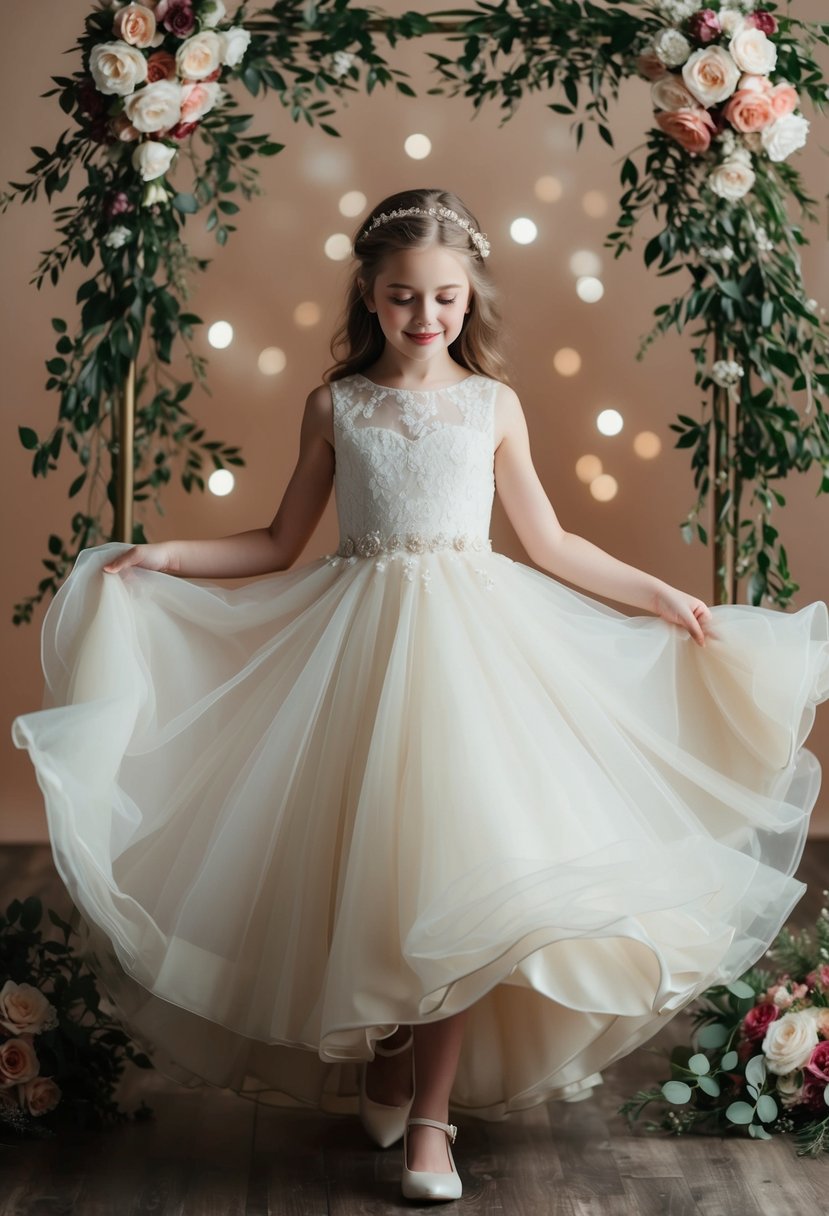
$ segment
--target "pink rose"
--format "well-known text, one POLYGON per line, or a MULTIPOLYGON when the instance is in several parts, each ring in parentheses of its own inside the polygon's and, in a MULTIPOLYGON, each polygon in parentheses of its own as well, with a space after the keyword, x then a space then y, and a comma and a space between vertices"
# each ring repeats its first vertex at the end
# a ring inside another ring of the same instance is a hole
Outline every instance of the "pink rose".
POLYGON ((770 94, 754 89, 739 89, 729 100, 724 109, 724 115, 736 130, 744 133, 758 131, 767 128, 776 118, 770 94))
POLYGON ((143 4, 137 3, 130 3, 116 12, 113 24, 113 32, 126 43, 143 49, 151 45, 156 33, 156 19, 152 10, 143 4))
POLYGON ((18 1093, 20 1106, 27 1110, 32 1116, 39 1116, 55 1108, 58 1104, 62 1095, 60 1088, 52 1078, 38 1076, 18 1086, 18 1093))
POLYGON ((22 1083, 31 1079, 38 1074, 40 1065, 31 1043, 22 1038, 9 1038, 0 1045, 0 1087, 4 1088, 16 1083, 22 1083))
POLYGON ((745 21, 747 25, 752 25, 767 35, 777 32, 778 26, 777 19, 769 12, 758 10, 746 16, 745 21))
POLYGON ((721 35, 722 31, 718 15, 713 9, 703 9, 691 17, 689 21, 689 33, 691 38, 705 45, 714 41, 721 35))
POLYGON ((768 1002, 763 1002, 756 1005, 748 1012, 743 1020, 743 1032, 747 1040, 752 1043, 759 1042, 764 1038, 768 1024, 779 1017, 779 1011, 776 1006, 768 1002))
POLYGON ((31 1036, 53 1028, 58 1024, 57 1011, 42 991, 28 983, 17 984, 9 978, 0 990, 0 1024, 6 1031, 31 1040, 31 1036))
POLYGON ((157 51, 148 57, 147 66, 147 82, 151 83, 161 80, 175 81, 177 73, 175 57, 168 52, 162 51, 157 51))
POLYGON ((221 95, 221 88, 215 83, 197 81, 183 84, 181 90, 181 101, 179 123, 195 123, 214 107, 221 95))
POLYGON ((814 1048, 809 1059, 804 1066, 804 1072, 824 1085, 829 1084, 829 1041, 824 1040, 818 1043, 814 1048))
MULTIPOLYGON (((770 90, 770 97, 776 119, 795 111, 799 104, 799 96, 797 90, 789 82, 780 82, 770 90)), ((824 970, 829 971, 829 969, 824 966, 824 970)))
POLYGON ((703 109, 673 111, 656 113, 656 121, 661 130, 674 139, 688 152, 693 155, 704 152, 710 147, 712 134, 716 129, 716 125, 707 110, 703 109))
POLYGON ((192 34, 196 25, 196 19, 191 4, 191 0, 160 0, 155 10, 155 20, 160 23, 171 33, 180 38, 185 38, 192 34))
POLYGON ((655 81, 663 78, 669 74, 668 69, 653 51, 649 51, 639 55, 636 60, 636 70, 642 77, 650 81, 655 81))

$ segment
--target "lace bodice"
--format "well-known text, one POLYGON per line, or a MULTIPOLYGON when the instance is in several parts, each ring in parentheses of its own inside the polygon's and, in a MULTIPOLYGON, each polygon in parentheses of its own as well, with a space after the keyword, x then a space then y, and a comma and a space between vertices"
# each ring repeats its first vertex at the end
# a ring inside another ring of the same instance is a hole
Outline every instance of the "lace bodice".
POLYGON ((476 374, 441 389, 416 391, 381 386, 358 373, 331 382, 336 461, 335 492, 340 533, 340 553, 368 556, 402 547, 415 552, 447 546, 476 548, 487 547, 494 492, 494 405, 498 384, 496 380, 476 374))

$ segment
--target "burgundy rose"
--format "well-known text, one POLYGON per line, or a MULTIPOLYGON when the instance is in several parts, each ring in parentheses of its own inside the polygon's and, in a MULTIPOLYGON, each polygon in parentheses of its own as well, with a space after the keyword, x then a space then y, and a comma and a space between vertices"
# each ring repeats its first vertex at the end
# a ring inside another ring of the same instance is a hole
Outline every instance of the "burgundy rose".
POLYGON ((104 95, 99 91, 90 77, 85 77, 77 89, 77 97, 79 106, 84 113, 94 118, 104 113, 108 103, 104 95))
POLYGON ((195 29, 196 21, 190 0, 160 0, 155 12, 156 21, 171 33, 182 39, 190 36, 195 29))
POLYGON ((747 25, 752 25, 768 36, 778 31, 778 21, 772 13, 760 10, 758 10, 746 16, 745 20, 747 25))
POLYGON ((829 1041, 823 1040, 815 1046, 809 1059, 804 1066, 804 1081, 813 1078, 823 1086, 829 1083, 829 1041))
POLYGON ((200 125, 198 120, 191 122, 180 122, 171 128, 166 132, 166 136, 178 140, 186 139, 200 125))
POLYGON ((713 9, 703 9, 692 16, 689 21, 688 26, 690 37, 704 45, 710 44, 718 39, 723 31, 717 14, 713 9))
POLYGON ((776 1006, 768 1001, 756 1005, 748 1012, 743 1020, 743 1032, 747 1040, 752 1043, 760 1042, 764 1037, 769 1024, 779 1018, 780 1012, 776 1006))
POLYGON ((149 56, 147 63, 147 83, 153 83, 160 80, 176 81, 176 64, 175 57, 166 51, 157 51, 149 56))
POLYGON ((810 1077, 808 1074, 804 1074, 803 1096, 802 1105, 812 1111, 819 1112, 827 1110, 824 1094, 827 1082, 810 1077))
POLYGON ((133 211, 134 207, 125 192, 119 191, 109 199, 105 206, 105 213, 108 218, 113 219, 119 216, 133 211))

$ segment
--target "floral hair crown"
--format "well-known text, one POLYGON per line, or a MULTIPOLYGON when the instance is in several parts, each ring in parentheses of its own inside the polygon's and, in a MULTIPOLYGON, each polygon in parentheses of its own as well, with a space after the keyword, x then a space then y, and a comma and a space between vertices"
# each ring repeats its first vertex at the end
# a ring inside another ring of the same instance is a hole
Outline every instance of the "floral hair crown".
POLYGON ((486 234, 476 231, 467 219, 461 216, 455 211, 444 206, 430 207, 426 209, 416 206, 407 208, 397 209, 387 213, 382 213, 374 218, 373 222, 361 233, 358 239, 364 239, 373 229, 394 219, 416 214, 430 215, 455 222, 466 230, 479 251, 482 258, 486 258, 490 252, 490 243, 486 238, 486 234))

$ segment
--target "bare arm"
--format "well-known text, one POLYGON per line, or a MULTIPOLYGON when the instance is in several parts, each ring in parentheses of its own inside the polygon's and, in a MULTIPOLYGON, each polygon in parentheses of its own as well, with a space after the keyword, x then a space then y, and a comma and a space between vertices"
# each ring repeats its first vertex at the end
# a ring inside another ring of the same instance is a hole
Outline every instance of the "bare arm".
POLYGON ((134 565, 190 577, 217 578, 250 577, 287 568, 297 559, 318 523, 330 495, 333 481, 334 463, 331 393, 327 385, 320 385, 307 397, 300 433, 300 449, 297 462, 276 514, 270 525, 216 539, 200 540, 181 540, 134 546, 103 567, 106 572, 115 573, 134 565))
POLYGON ((509 519, 531 559, 542 568, 586 590, 620 602, 645 609, 674 623, 684 625, 697 643, 705 643, 700 622, 710 619, 710 610, 703 602, 680 591, 654 576, 617 559, 581 536, 564 531, 561 526, 533 465, 526 422, 518 397, 511 388, 502 384, 497 398, 495 470, 496 487, 509 519))

